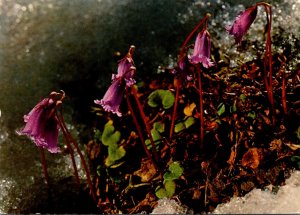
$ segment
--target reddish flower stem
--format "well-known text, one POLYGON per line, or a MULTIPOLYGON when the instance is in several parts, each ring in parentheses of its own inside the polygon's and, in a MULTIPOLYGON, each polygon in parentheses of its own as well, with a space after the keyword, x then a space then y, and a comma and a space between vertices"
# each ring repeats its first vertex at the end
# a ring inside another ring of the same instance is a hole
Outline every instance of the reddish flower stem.
POLYGON ((97 203, 96 195, 93 186, 92 181, 90 175, 89 170, 84 157, 77 143, 70 133, 66 126, 65 121, 64 123, 64 118, 62 114, 62 112, 60 109, 59 116, 59 121, 61 126, 64 131, 64 135, 66 135, 66 140, 72 142, 77 151, 77 152, 79 155, 85 172, 88 184, 93 200, 97 203))
MULTIPOLYGON (((74 154, 74 151, 70 143, 67 138, 68 136, 67 132, 64 128, 64 127, 61 122, 62 121, 58 120, 59 123, 61 128, 62 128, 62 131, 64 135, 65 142, 70 154, 72 165, 73 166, 75 179, 78 185, 80 184, 80 181, 77 168, 74 154)), ((58 117, 56 113, 57 119, 58 117)))
POLYGON ((286 79, 285 74, 283 71, 282 80, 282 101, 283 111, 286 116, 287 114, 287 110, 286 95, 286 79))
POLYGON ((201 74, 201 70, 198 64, 197 67, 198 79, 199 95, 199 107, 200 123, 200 149, 204 148, 203 147, 204 137, 204 119, 203 114, 204 116, 203 105, 203 94, 202 85, 201 74))
POLYGON ((191 38, 198 29, 210 16, 210 14, 207 14, 197 25, 190 33, 185 40, 181 47, 179 58, 178 60, 180 60, 182 58, 185 51, 185 49, 184 51, 186 45, 191 38))
POLYGON ((141 128, 138 122, 135 114, 130 102, 129 97, 129 92, 127 86, 126 88, 126 99, 128 107, 131 113, 132 118, 138 132, 138 134, 142 143, 143 148, 146 153, 148 158, 150 159, 153 164, 156 170, 157 168, 158 170, 156 162, 153 159, 150 152, 147 147, 145 143, 145 142, 141 128))
POLYGON ((131 89, 132 92, 134 97, 137 104, 138 109, 140 113, 141 117, 143 121, 149 138, 152 146, 152 151, 155 158, 156 162, 159 162, 159 159, 155 144, 153 140, 150 128, 147 122, 146 116, 144 112, 141 104, 137 95, 137 92, 134 86, 132 86, 131 89))
POLYGON ((275 115, 274 99, 273 90, 273 81, 272 54, 271 34, 272 18, 272 8, 270 4, 264 2, 260 2, 256 4, 258 5, 256 6, 263 6, 265 10, 267 16, 268 26, 266 44, 266 48, 264 64, 264 78, 268 97, 270 104, 272 122, 273 126, 274 126, 276 122, 275 115), (267 69, 268 66, 268 71, 267 69))
MULTIPOLYGON (((207 20, 210 16, 210 14, 206 14, 205 16, 190 33, 187 37, 182 45, 180 50, 180 54, 178 59, 178 63, 184 56, 185 50, 185 47, 186 45, 198 29, 204 22, 206 27, 207 24, 207 20)), ((173 135, 173 132, 175 124, 176 115, 177 111, 178 103, 180 88, 181 84, 179 80, 178 79, 175 88, 176 91, 174 105, 172 116, 170 132, 169 137, 169 139, 171 139, 173 135)), ((176 78, 175 77, 174 82, 176 82, 176 78)))
POLYGON ((45 182, 48 187, 49 185, 49 177, 47 167, 45 156, 45 152, 43 148, 41 147, 39 147, 40 153, 40 157, 42 166, 45 179, 45 182))
POLYGON ((171 123, 171 125, 169 137, 170 141, 172 139, 175 123, 175 122, 177 111, 179 97, 180 87, 181 85, 180 80, 176 79, 176 76, 174 79, 175 91, 176 91, 174 104, 172 116, 171 123))

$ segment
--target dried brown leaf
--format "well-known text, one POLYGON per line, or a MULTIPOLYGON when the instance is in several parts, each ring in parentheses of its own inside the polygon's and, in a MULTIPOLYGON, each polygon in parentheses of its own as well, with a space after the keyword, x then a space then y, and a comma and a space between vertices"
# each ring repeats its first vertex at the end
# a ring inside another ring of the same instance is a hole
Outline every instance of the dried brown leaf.
POLYGON ((213 131, 217 129, 219 126, 219 124, 215 121, 211 121, 213 122, 206 122, 205 129, 205 130, 209 131, 213 131))
POLYGON ((195 200, 199 200, 201 196, 201 191, 199 189, 195 189, 194 188, 193 193, 192 199, 195 200))
POLYGON ((242 166, 247 167, 251 167, 249 168, 255 169, 259 166, 261 158, 260 152, 258 148, 251 148, 243 155, 242 160, 241 162, 242 166))
POLYGON ((276 150, 280 150, 282 145, 282 141, 279 139, 273 139, 275 140, 271 141, 269 145, 270 145, 269 149, 272 151, 276 150))
POLYGON ((143 161, 140 169, 134 172, 134 175, 139 176, 141 178, 141 182, 148 182, 156 175, 156 171, 155 167, 151 161, 150 160, 147 160, 143 161))

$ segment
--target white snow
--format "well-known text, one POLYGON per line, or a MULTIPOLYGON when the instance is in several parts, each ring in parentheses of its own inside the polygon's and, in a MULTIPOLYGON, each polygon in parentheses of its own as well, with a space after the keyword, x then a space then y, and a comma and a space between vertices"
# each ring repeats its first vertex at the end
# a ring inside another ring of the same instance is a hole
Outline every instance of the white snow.
POLYGON ((290 178, 286 180, 286 185, 279 188, 278 193, 274 194, 269 190, 263 191, 259 189, 255 189, 250 192, 243 197, 235 197, 231 199, 229 203, 222 204, 218 205, 213 214, 249 214, 253 213, 260 214, 277 214, 281 213, 290 214, 300 214, 300 171, 296 171, 292 173, 290 178))
MULTIPOLYGON (((211 214, 284 214, 300 214, 300 171, 294 171, 291 175, 291 177, 286 180, 286 185, 280 187, 277 193, 275 194, 268 189, 264 191, 259 189, 255 189, 250 192, 243 197, 234 197, 227 203, 222 204, 218 205, 216 209, 211 214)), ((158 201, 158 204, 151 214, 189 214, 194 212, 181 205, 172 199, 163 198, 158 201)))

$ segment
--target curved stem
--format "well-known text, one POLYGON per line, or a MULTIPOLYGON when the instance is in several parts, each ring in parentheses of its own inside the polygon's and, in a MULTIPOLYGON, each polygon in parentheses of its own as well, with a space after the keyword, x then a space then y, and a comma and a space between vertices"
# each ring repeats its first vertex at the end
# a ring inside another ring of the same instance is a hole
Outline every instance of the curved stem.
MULTIPOLYGON (((70 141, 69 143, 67 136, 68 138, 68 134, 61 122, 62 121, 58 120, 59 123, 61 128, 62 128, 62 132, 63 132, 66 145, 70 153, 71 160, 74 171, 74 173, 75 179, 78 185, 80 184, 80 181, 77 168, 75 159, 74 152, 73 148, 71 146, 70 141)), ((58 119, 59 119, 57 115, 56 113, 57 120, 58 119)))
POLYGON ((145 153, 146 151, 147 156, 151 161, 153 164, 156 170, 157 168, 158 170, 156 162, 153 159, 150 152, 145 144, 145 142, 142 132, 141 128, 137 120, 136 116, 132 107, 129 99, 129 94, 127 86, 126 88, 126 99, 128 107, 131 113, 132 118, 138 132, 138 134, 142 143, 145 153))
POLYGON ((284 71, 283 70, 282 81, 282 101, 283 111, 286 116, 287 114, 287 109, 286 94, 286 79, 284 71))
POLYGON ((198 80, 199 94, 199 106, 200 122, 200 149, 204 148, 203 147, 204 137, 204 120, 203 113, 204 115, 203 106, 203 95, 202 84, 201 75, 201 71, 199 67, 199 65, 197 65, 198 80))
POLYGON ((265 57, 264 64, 264 79, 268 96, 268 97, 270 104, 272 123, 274 126, 275 124, 275 109, 274 104, 273 85, 273 81, 272 54, 271 34, 272 18, 272 8, 270 4, 263 2, 261 2, 256 4, 258 6, 263 6, 265 10, 267 16, 268 26, 267 32, 266 47, 265 57), (269 70, 268 72, 267 70, 267 66, 269 70))
POLYGON ((79 155, 85 172, 88 184, 88 185, 90 189, 91 194, 94 201, 97 202, 96 195, 94 191, 93 184, 92 186, 92 181, 90 175, 89 170, 84 157, 77 143, 70 133, 66 126, 65 121, 64 123, 64 118, 62 114, 62 112, 60 109, 60 115, 59 120, 62 127, 65 132, 64 134, 66 134, 66 138, 72 142, 77 151, 77 152, 79 155))
POLYGON ((45 182, 48 187, 49 185, 49 177, 47 167, 45 156, 45 153, 43 148, 39 147, 40 155, 41 162, 42 166, 45 179, 45 182))
POLYGON ((272 17, 272 10, 271 6, 268 7, 269 11, 269 18, 268 35, 268 41, 269 41, 267 45, 268 45, 268 49, 269 49, 268 53, 269 69, 269 87, 270 101, 272 113, 272 124, 275 125, 275 110, 274 103, 273 86, 273 77, 272 54, 271 39, 271 35, 272 17))
POLYGON ((172 116, 170 132, 169 137, 170 141, 172 139, 175 123, 176 116, 178 104, 179 94, 180 90, 180 86, 181 84, 179 80, 175 77, 174 79, 175 89, 176 91, 174 104, 172 116))
POLYGON ((146 128, 147 133, 151 143, 152 147, 152 151, 154 155, 156 161, 159 162, 159 159, 155 144, 153 140, 150 128, 147 122, 145 113, 144 112, 141 104, 138 98, 136 90, 134 86, 131 87, 133 95, 137 104, 140 114, 146 128))

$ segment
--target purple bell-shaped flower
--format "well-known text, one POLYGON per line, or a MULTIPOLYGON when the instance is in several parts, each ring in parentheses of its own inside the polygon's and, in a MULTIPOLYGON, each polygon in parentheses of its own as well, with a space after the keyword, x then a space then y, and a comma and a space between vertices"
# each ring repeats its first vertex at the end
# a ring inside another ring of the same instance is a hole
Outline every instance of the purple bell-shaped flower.
POLYGON ((253 6, 240 13, 238 17, 235 20, 232 26, 226 26, 226 29, 229 34, 234 36, 235 40, 235 41, 238 45, 242 40, 243 37, 247 32, 251 25, 254 21, 256 17, 257 13, 257 5, 253 6))
MULTIPOLYGON (((28 114, 24 116, 24 121, 26 124, 24 128, 16 132, 20 135, 27 135, 36 145, 36 146, 44 148, 48 150, 49 152, 54 153, 60 152, 60 148, 58 146, 58 142, 59 124, 54 111, 58 103, 57 102, 52 95, 57 94, 56 93, 52 94, 51 93, 49 98, 45 98, 38 103, 28 114)), ((57 101, 60 103, 62 101, 57 101)))
POLYGON ((209 32, 206 29, 199 33, 198 34, 195 43, 193 53, 191 57, 190 55, 190 62, 195 65, 196 64, 200 63, 204 66, 202 67, 208 68, 214 65, 210 58, 211 40, 209 32))

